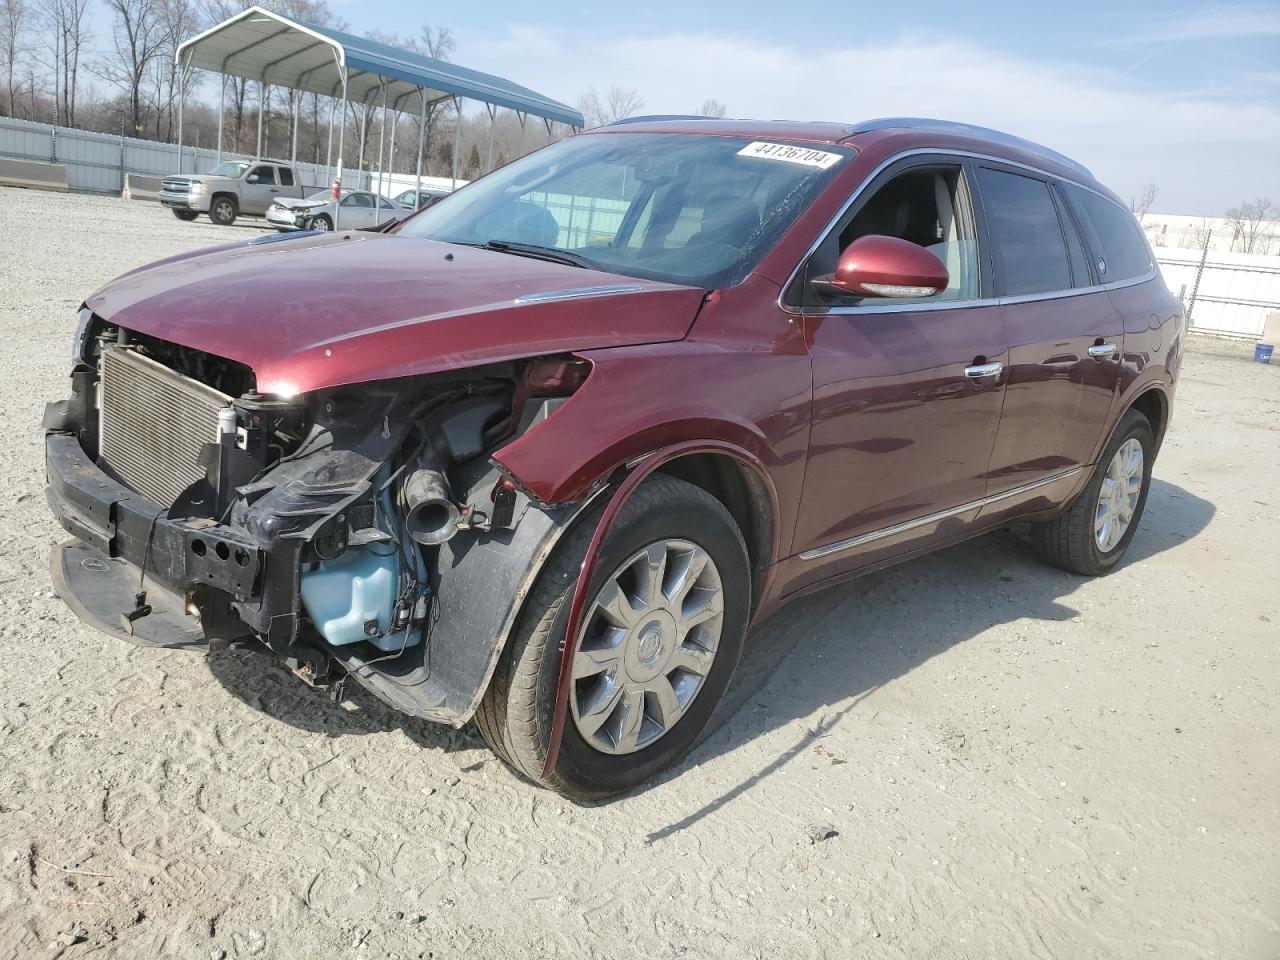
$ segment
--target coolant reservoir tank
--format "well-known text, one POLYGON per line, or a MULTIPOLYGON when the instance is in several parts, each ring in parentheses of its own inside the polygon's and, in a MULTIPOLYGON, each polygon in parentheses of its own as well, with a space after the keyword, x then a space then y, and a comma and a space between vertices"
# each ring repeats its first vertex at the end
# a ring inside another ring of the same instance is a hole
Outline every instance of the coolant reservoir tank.
MULTIPOLYGON (((303 605, 319 632, 331 645, 343 645, 367 641, 384 650, 397 650, 406 643, 402 631, 388 637, 397 595, 399 564, 399 551, 380 544, 378 553, 359 547, 349 549, 335 560, 325 561, 301 572, 300 589, 303 605)), ((413 631, 408 639, 408 646, 418 642, 417 632, 413 631)))

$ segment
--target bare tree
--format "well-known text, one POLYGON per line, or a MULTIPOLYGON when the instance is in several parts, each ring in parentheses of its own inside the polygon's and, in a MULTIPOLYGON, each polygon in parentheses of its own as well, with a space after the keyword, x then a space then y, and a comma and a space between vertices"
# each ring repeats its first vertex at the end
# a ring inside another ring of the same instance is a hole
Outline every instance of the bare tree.
POLYGON ((727 114, 727 107, 720 101, 714 98, 710 98, 703 101, 696 112, 701 116, 719 119, 724 118, 727 114))
MULTIPOLYGON (((448 62, 456 48, 456 40, 451 30, 446 27, 433 28, 426 24, 421 29, 417 43, 412 49, 430 59, 448 62)), ((425 120, 425 129, 423 137, 425 157, 430 157, 433 135, 437 122, 449 114, 453 114, 455 123, 460 122, 455 104, 449 101, 437 101, 427 105, 425 120)))
MULTIPOLYGON (((243 78, 235 76, 219 76, 217 80, 219 109, 225 109, 225 91, 221 85, 225 83, 231 99, 230 150, 234 152, 242 152, 246 149, 243 141, 247 93, 247 81, 243 78)), ((251 0, 203 0, 203 12, 204 26, 208 27, 227 19, 252 6, 251 0)))
POLYGON ((1131 211, 1141 224, 1153 205, 1159 193, 1157 184, 1148 181, 1139 197, 1131 198, 1129 206, 1131 211))
POLYGON ((1274 236, 1275 218, 1280 215, 1280 210, 1269 198, 1259 198, 1253 201, 1246 201, 1226 211, 1225 218, 1234 230, 1233 240, 1231 249, 1246 253, 1267 253, 1274 236))
MULTIPOLYGON (((286 92, 285 102, 287 114, 291 119, 297 111, 299 118, 299 156, 306 155, 306 139, 311 141, 311 153, 314 162, 319 162, 321 145, 319 94, 308 94, 291 89, 286 92), (303 138, 304 130, 301 123, 303 103, 310 96, 310 125, 309 137, 303 138)), ((308 23, 330 26, 340 29, 346 29, 346 24, 334 16, 326 0, 266 0, 262 5, 294 19, 308 23)))
POLYGON ((52 78, 54 118, 56 123, 75 125, 79 72, 82 56, 91 39, 89 32, 89 0, 41 0, 36 10, 36 17, 41 43, 39 48, 49 58, 39 57, 41 64, 52 78))
POLYGON ((632 116, 644 107, 645 102, 636 88, 614 85, 607 90, 603 97, 592 87, 578 99, 578 108, 583 115, 587 128, 598 127, 632 116))
POLYGON ((70 128, 76 126, 76 102, 79 89, 79 69, 82 55, 94 41, 88 25, 91 16, 88 10, 88 0, 59 0, 64 9, 63 22, 63 111, 70 128))
MULTIPOLYGON (((375 31, 365 34, 369 39, 418 54, 433 60, 448 62, 456 47, 456 40, 450 28, 426 25, 421 28, 417 37, 403 38, 375 31)), ((445 148, 434 149, 433 136, 439 122, 456 112, 452 99, 433 101, 427 105, 425 113, 425 127, 422 131, 427 172, 430 173, 430 160, 436 156, 443 157, 441 151, 445 148)), ((417 144, 422 117, 420 112, 413 116, 412 132, 413 140, 412 155, 416 157, 417 144)), ((451 144, 448 148, 451 168, 451 144)), ((395 137, 395 126, 390 131, 395 137)))
POLYGON ((156 139, 171 142, 175 139, 176 103, 195 86, 195 77, 189 72, 184 79, 177 63, 176 55, 178 46, 199 31, 200 19, 195 0, 159 0, 159 10, 164 29, 163 43, 155 64, 157 78, 156 115, 156 139))
POLYGON ((1202 217, 1199 222, 1191 227, 1189 233, 1184 236, 1180 245, 1182 248, 1199 250, 1204 247, 1211 233, 1212 225, 1208 218, 1202 217))
POLYGON ((0 0, 0 56, 3 56, 6 74, 7 115, 16 116, 18 99, 22 92, 23 81, 17 79, 18 60, 23 52, 23 40, 26 32, 28 12, 23 0, 0 0))
POLYGON ((144 119, 142 93, 143 85, 148 73, 168 42, 167 28, 161 16, 159 0, 104 0, 113 15, 113 51, 100 64, 100 72, 104 79, 118 87, 127 98, 131 134, 137 136, 142 132, 144 119))
MULTIPOLYGON (((210 26, 234 16, 255 5, 259 5, 292 18, 323 25, 330 25, 342 29, 345 25, 341 22, 335 22, 326 0, 263 0, 255 4, 255 0, 199 0, 204 22, 201 26, 210 26)), ((248 152, 256 145, 250 140, 253 125, 250 118, 257 113, 248 107, 249 81, 241 76, 218 77, 218 84, 226 83, 230 101, 229 148, 235 152, 248 152)), ((219 104, 223 104, 223 92, 219 88, 219 104)), ((318 115, 318 107, 313 114, 318 115)))
POLYGON ((93 40, 88 28, 89 12, 89 0, 55 0, 62 9, 63 81, 63 112, 67 125, 76 126, 77 95, 79 87, 79 71, 83 52, 93 40))

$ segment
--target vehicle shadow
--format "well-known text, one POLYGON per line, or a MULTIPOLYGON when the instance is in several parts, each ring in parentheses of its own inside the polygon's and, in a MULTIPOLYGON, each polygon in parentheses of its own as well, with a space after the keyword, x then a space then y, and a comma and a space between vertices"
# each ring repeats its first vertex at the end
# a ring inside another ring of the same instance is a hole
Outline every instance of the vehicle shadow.
POLYGON ((470 725, 460 730, 408 716, 389 707, 353 679, 343 686, 342 704, 332 703, 329 689, 313 688, 297 677, 258 641, 245 641, 229 648, 210 652, 206 659, 211 674, 225 690, 255 710, 298 729, 334 738, 366 735, 400 730, 417 745, 446 752, 483 747, 484 741, 470 725))
MULTIPOLYGON (((1064 601, 1085 579, 1040 563, 1032 553, 1025 528, 1014 526, 902 565, 835 586, 786 606, 753 629, 736 676, 705 737, 687 758, 645 788, 686 774, 692 769, 797 718, 815 715, 824 706, 839 705, 820 718, 800 742, 690 815, 649 835, 651 841, 668 836, 707 816, 808 749, 868 694, 945 650, 1002 623, 1027 618, 1051 622, 1069 621, 1078 612, 1064 601)), ((208 655, 209 670, 228 692, 260 711, 299 729, 338 738, 401 730, 418 745, 450 752, 484 745, 472 726, 459 730, 405 716, 388 707, 354 681, 347 684, 341 709, 328 702, 326 692, 310 688, 255 642, 208 655)), ((1200 533, 1215 515, 1213 504, 1173 484, 1153 478, 1145 514, 1122 566, 1148 559, 1200 533)), ((604 805, 625 799, 625 795, 586 805, 604 805)))
MULTIPOLYGON (((999 624, 1027 618, 1054 623, 1070 620, 1079 613, 1067 601, 1087 579, 1044 564, 1033 555, 1027 524, 1015 525, 928 556, 838 585, 782 608, 753 630, 730 691, 701 744, 657 782, 671 779, 797 718, 817 716, 800 741, 687 816, 649 834, 650 843, 672 835, 712 813, 804 753, 873 692, 936 655, 999 624)), ((1120 568, 1147 560, 1201 533, 1217 511, 1212 503, 1164 480, 1153 479, 1144 516, 1120 568)))
POLYGON ((216 224, 202 216, 189 223, 194 227, 212 233, 219 233, 223 231, 264 230, 275 230, 275 228, 262 217, 239 216, 234 223, 228 225, 216 224))

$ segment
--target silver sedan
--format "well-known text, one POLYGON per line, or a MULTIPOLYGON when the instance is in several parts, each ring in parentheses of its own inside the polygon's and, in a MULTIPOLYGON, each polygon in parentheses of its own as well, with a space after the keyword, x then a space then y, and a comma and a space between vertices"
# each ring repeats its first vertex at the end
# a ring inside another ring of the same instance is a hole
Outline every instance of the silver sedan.
POLYGON ((301 199, 279 199, 265 212, 268 223, 283 232, 306 229, 331 232, 336 227, 357 229, 376 227, 402 218, 415 209, 368 191, 343 190, 337 203, 333 199, 330 191, 325 190, 301 199))

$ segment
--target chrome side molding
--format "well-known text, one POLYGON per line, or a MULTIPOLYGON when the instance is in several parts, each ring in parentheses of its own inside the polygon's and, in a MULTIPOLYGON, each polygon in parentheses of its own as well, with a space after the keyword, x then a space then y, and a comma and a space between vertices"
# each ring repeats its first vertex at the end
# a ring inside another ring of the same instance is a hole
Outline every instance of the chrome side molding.
POLYGON ((956 516, 975 511, 1044 486, 1075 476, 1083 472, 1084 467, 1078 467, 981 499, 864 534, 800 552, 799 558, 803 560, 814 560, 849 550, 868 543, 900 534, 956 516))

